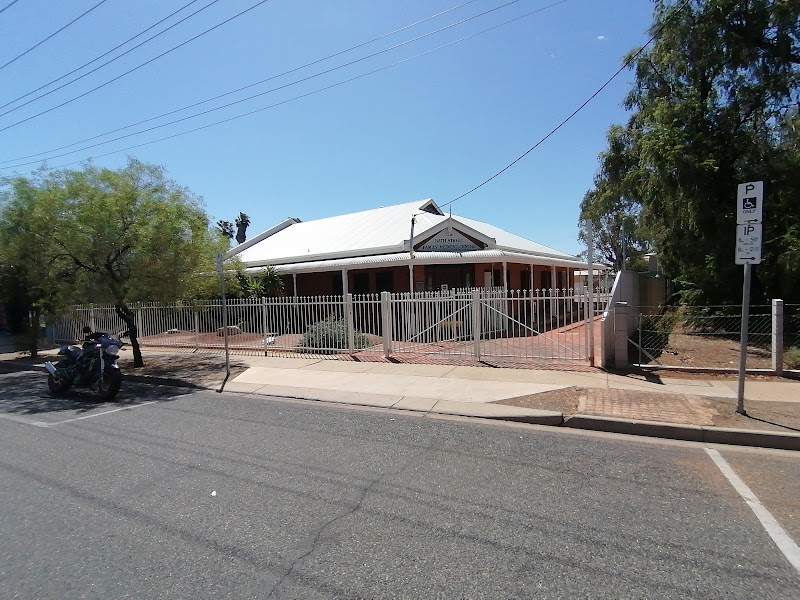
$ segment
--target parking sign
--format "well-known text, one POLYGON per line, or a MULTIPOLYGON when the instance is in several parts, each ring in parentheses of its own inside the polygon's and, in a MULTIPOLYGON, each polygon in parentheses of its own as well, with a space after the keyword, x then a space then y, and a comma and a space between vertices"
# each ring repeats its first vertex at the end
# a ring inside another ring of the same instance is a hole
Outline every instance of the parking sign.
POLYGON ((739 184, 737 192, 737 224, 758 223, 762 223, 763 203, 763 181, 758 181, 739 184))

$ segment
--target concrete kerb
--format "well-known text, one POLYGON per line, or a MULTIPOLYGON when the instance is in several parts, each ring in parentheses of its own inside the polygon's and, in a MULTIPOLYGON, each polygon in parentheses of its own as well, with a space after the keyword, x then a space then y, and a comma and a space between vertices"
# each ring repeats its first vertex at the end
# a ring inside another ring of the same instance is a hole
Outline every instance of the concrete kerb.
MULTIPOLYGON (((800 434, 736 429, 636 420, 577 414, 565 419, 562 413, 494 404, 485 404, 439 400, 429 408, 431 399, 397 398, 376 402, 373 394, 356 394, 328 393, 324 390, 297 389, 297 393, 287 389, 265 385, 256 390, 240 392, 293 399, 302 399, 322 402, 388 408, 427 413, 509 421, 613 433, 708 443, 760 447, 800 451, 800 434)), ((154 376, 125 374, 125 380, 145 384, 220 391, 213 387, 193 383, 182 379, 154 376)), ((45 372, 41 365, 21 364, 0 360, 0 372, 45 372)))
POLYGON ((800 451, 800 434, 749 430, 636 420, 577 414, 565 419, 564 426, 578 429, 689 441, 720 444, 760 447, 800 451))

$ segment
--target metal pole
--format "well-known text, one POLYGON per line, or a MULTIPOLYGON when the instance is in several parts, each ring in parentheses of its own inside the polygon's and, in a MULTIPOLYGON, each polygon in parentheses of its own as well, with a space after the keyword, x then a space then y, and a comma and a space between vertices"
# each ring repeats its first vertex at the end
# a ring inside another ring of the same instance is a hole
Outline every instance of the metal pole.
POLYGON ((587 347, 589 361, 591 366, 595 366, 594 337, 594 314, 595 310, 594 297, 593 250, 593 233, 591 221, 587 219, 586 223, 587 239, 587 261, 588 265, 587 280, 589 308, 588 321, 588 349, 587 347))
POLYGON ((742 304, 741 327, 741 336, 738 381, 737 406, 737 413, 743 415, 747 414, 744 407, 744 396, 746 357, 748 337, 749 313, 750 290, 751 278, 751 264, 747 262, 744 266, 743 301, 742 304))
POLYGON ((226 382, 230 375, 229 347, 228 332, 228 321, 227 304, 225 290, 224 258, 221 253, 217 258, 217 265, 220 278, 220 283, 222 300, 223 322, 223 330, 225 354, 226 374, 226 382))

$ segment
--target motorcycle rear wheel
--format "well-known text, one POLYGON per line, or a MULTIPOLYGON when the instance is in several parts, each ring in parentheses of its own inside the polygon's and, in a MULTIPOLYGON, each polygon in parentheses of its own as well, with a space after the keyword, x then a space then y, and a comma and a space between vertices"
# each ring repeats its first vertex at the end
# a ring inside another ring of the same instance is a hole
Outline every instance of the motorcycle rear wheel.
POLYGON ((64 393, 71 387, 72 383, 71 381, 65 378, 55 378, 52 374, 48 374, 48 387, 51 393, 55 395, 60 395, 64 393))
POLYGON ((100 398, 105 401, 113 399, 116 396, 120 389, 122 380, 122 376, 119 369, 110 368, 104 371, 103 376, 100 381, 98 387, 100 398))

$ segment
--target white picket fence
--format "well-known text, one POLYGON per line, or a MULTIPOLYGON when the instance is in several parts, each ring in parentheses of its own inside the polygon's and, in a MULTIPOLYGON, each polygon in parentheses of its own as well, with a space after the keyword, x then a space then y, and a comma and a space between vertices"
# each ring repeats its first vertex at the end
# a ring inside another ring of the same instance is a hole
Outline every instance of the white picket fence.
MULTIPOLYGON (((427 355, 434 354, 482 358, 583 360, 587 355, 588 331, 585 326, 589 317, 604 309, 605 292, 598 293, 590 310, 588 298, 580 289, 507 291, 502 288, 475 288, 445 292, 295 297, 228 300, 225 310, 221 301, 170 304, 144 303, 132 305, 142 347, 157 347, 188 351, 218 351, 224 348, 224 326, 228 327, 229 349, 235 353, 306 357, 310 354, 335 358, 342 355, 387 356, 396 353, 427 355)), ((77 305, 47 328, 51 341, 72 341, 81 337, 81 329, 88 325, 94 330, 116 332, 125 331, 126 325, 111 305, 77 305)))

